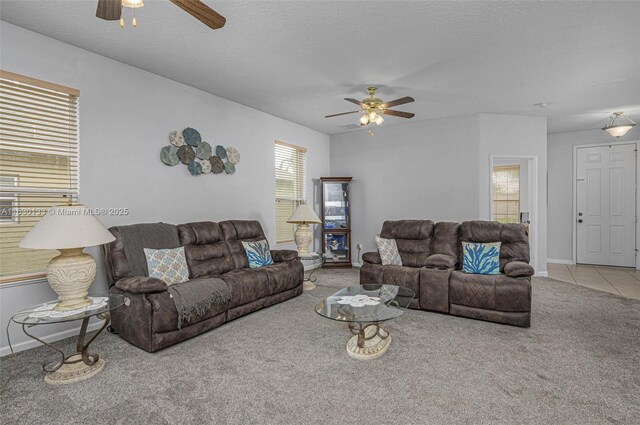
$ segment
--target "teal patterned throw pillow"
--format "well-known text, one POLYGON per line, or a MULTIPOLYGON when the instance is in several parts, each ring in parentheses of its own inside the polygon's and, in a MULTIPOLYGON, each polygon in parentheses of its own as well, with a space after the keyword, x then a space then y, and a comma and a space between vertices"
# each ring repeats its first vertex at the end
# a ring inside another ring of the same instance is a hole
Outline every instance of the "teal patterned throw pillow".
POLYGON ((500 274, 500 266, 499 259, 501 242, 487 243, 477 243, 463 242, 463 271, 467 273, 489 275, 495 275, 500 274))
POLYGON ((144 248, 144 252, 146 257, 149 277, 157 278, 162 280, 168 285, 185 282, 189 280, 189 272, 183 247, 172 249, 154 249, 144 248))
POLYGON ((248 242, 242 241, 243 247, 247 256, 250 268, 258 268, 260 267, 274 264, 271 255, 269 246, 267 240, 258 240, 260 241, 248 242))

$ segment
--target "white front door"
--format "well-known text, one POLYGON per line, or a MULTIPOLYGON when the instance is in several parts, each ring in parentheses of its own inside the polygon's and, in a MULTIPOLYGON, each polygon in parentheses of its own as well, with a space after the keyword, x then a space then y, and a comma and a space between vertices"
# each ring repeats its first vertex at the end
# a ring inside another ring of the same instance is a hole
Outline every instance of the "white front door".
POLYGON ((635 267, 636 203, 636 144, 624 144, 598 147, 582 148, 577 149, 577 180, 576 184, 577 194, 576 228, 577 244, 577 262, 588 264, 635 267))

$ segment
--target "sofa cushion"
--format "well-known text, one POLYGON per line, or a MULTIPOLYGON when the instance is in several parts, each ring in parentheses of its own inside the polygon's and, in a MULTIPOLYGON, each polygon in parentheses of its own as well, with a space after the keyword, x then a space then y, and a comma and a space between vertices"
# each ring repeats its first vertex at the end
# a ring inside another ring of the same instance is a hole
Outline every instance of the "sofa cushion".
POLYGON ((219 223, 223 235, 229 249, 236 269, 241 269, 248 268, 249 264, 241 241, 250 242, 266 239, 262 227, 258 221, 244 220, 230 220, 219 223))
POLYGON ((467 273, 490 275, 495 275, 500 273, 500 242, 482 243, 462 242, 463 256, 463 271, 467 273))
POLYGON ((439 254, 443 254, 452 257, 457 261, 460 249, 459 243, 460 233, 460 224, 452 222, 439 222, 434 225, 432 255, 439 254))
MULTIPOLYGON (((154 333, 166 332, 173 331, 178 329, 178 313, 173 300, 170 296, 168 291, 165 292, 148 294, 147 298, 151 304, 152 308, 152 328, 154 333)), ((228 303, 222 304, 213 304, 209 310, 202 316, 192 315, 191 319, 183 321, 182 326, 183 329, 191 325, 205 320, 217 315, 225 313, 228 308, 228 303)))
POLYGON ((531 286, 528 278, 514 278, 503 275, 483 275, 469 274, 459 271, 454 271, 451 275, 449 285, 449 302, 453 304, 485 309, 512 312, 530 312, 531 298, 531 286))
POLYGON ((431 254, 431 246, 434 226, 432 221, 428 220, 400 220, 398 221, 384 221, 380 236, 381 238, 390 239, 395 239, 402 262, 403 266, 414 267, 424 267, 426 260, 431 254))
POLYGON ((387 239, 381 238, 376 236, 375 241, 380 255, 381 261, 383 265, 396 265, 401 266, 402 262, 395 239, 387 239))
POLYGON ((428 257, 424 267, 434 268, 447 269, 454 269, 457 263, 457 258, 449 255, 443 254, 435 254, 428 257))
POLYGON ((259 268, 265 266, 272 265, 274 262, 271 256, 269 245, 266 239, 250 242, 246 241, 242 241, 242 245, 246 255, 250 268, 259 268))
POLYGON ((414 293, 416 298, 419 293, 420 268, 397 266, 384 266, 383 284, 395 285, 405 287, 411 289, 414 293))
POLYGON ((178 232, 181 244, 185 246, 185 255, 190 272, 191 278, 220 275, 234 269, 235 265, 228 246, 221 231, 219 224, 214 222, 196 222, 178 225, 178 232))
MULTIPOLYGON (((506 264, 512 261, 521 261, 527 263, 529 262, 529 245, 525 225, 517 223, 508 223, 502 224, 497 222, 483 221, 467 221, 460 224, 460 237, 462 242, 473 242, 477 243, 490 242, 501 242, 500 255, 500 271, 504 273, 504 268, 506 264)), ((462 265, 462 251, 459 260, 462 265)))
POLYGON ((245 304, 263 298, 269 294, 269 274, 261 268, 257 269, 243 268, 245 269, 236 269, 224 274, 219 277, 226 282, 231 290, 232 297, 230 303, 230 308, 245 304))
POLYGON ((535 272, 532 266, 526 263, 518 261, 514 261, 506 264, 505 269, 505 274, 511 277, 528 277, 532 276, 535 272))
POLYGON ((277 294, 294 288, 300 285, 304 278, 304 267, 301 262, 284 262, 262 267, 258 270, 263 273, 266 273, 268 277, 267 294, 270 295, 277 294))

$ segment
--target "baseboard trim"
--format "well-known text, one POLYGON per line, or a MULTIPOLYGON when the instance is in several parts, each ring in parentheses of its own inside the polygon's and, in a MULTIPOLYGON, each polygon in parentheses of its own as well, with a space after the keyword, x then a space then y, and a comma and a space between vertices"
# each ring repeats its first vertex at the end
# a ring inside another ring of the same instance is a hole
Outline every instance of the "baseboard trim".
POLYGON ((304 272, 316 269, 321 267, 322 265, 322 263, 316 263, 318 264, 313 264, 305 266, 304 267, 304 272))
POLYGON ((361 263, 352 263, 352 267, 355 268, 359 269, 361 268, 363 264, 361 263))
MULTIPOLYGON (((48 343, 50 343, 78 335, 80 331, 80 326, 74 328, 40 337, 38 337, 48 343)), ((29 338, 29 340, 23 341, 13 345, 13 350, 15 353, 36 347, 42 345, 38 342, 29 338)), ((88 325, 87 329, 88 333, 97 330, 102 326, 103 322, 96 322, 88 325)), ((8 345, 0 347, 0 357, 3 357, 12 354, 8 345)), ((20 326, 13 323, 11 325, 20 326)))
POLYGON ((540 271, 535 273, 535 276, 540 277, 548 277, 548 271, 544 270, 546 271, 540 271))
POLYGON ((547 263, 556 264, 567 264, 571 265, 575 264, 572 260, 556 259, 548 258, 547 261, 547 263))

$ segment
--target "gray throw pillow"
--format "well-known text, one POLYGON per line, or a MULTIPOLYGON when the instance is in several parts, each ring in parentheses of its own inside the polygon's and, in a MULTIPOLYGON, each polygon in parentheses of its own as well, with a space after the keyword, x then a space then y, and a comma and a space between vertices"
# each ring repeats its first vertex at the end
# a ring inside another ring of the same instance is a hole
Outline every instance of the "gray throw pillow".
POLYGON ((395 239, 387 239, 381 238, 376 236, 375 240, 381 259, 383 265, 397 265, 401 266, 402 262, 397 246, 395 239))

